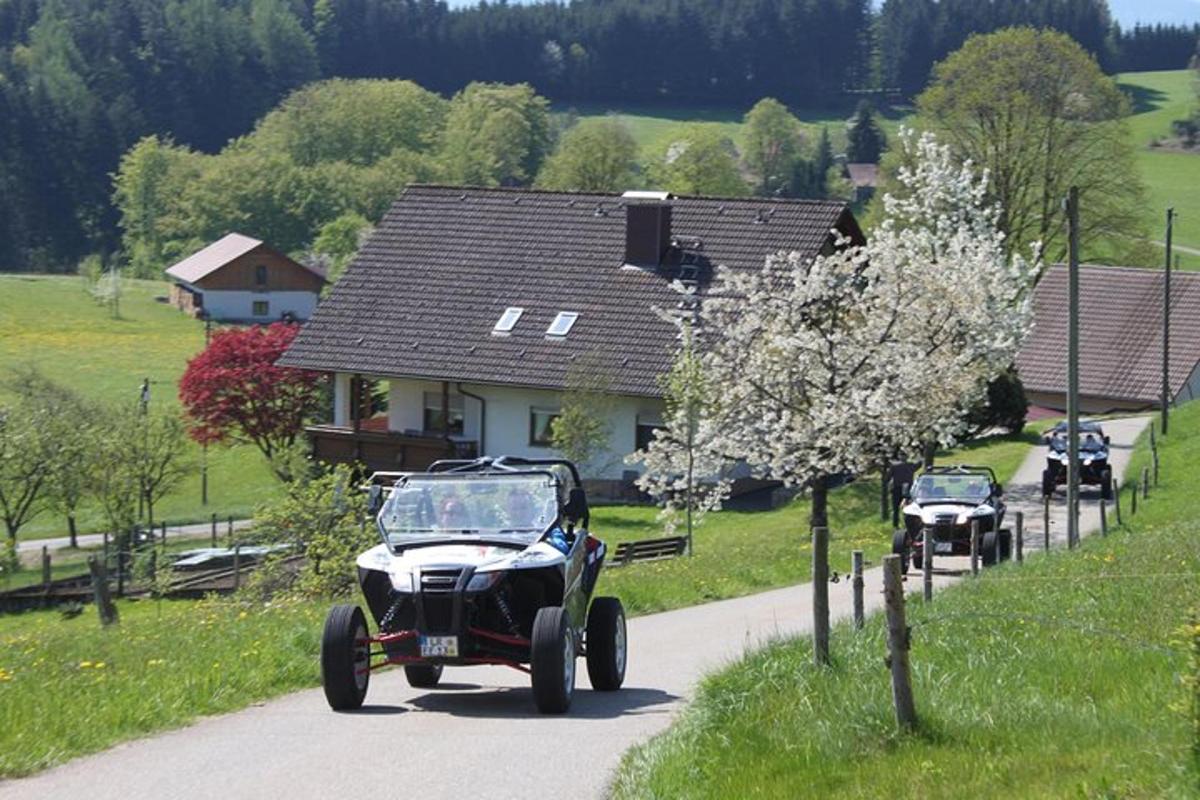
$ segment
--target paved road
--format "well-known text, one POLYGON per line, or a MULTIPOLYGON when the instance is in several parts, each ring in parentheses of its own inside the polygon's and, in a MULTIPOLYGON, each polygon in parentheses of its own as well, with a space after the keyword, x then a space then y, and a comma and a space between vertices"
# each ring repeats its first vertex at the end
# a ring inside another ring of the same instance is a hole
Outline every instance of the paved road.
MULTIPOLYGON (((25 780, 0 784, 1 798, 87 797, 91 800, 158 798, 292 798, 397 795, 431 798, 519 798, 600 797, 624 750, 666 728, 702 675, 771 639, 807 631, 812 587, 805 585, 630 620, 629 628, 631 655, 625 689, 615 694, 591 693, 581 664, 580 687, 568 717, 543 717, 534 713, 526 676, 496 666, 447 670, 445 686, 435 691, 410 689, 399 670, 374 675, 367 705, 361 712, 336 714, 329 711, 319 690, 302 691, 237 713, 207 719, 183 729, 130 743, 25 780)), ((1145 421, 1112 424, 1118 467, 1129 457, 1126 448, 1145 421)), ((851 587, 844 581, 831 585, 831 612, 839 619, 851 615, 851 587)), ((881 572, 876 567, 865 574, 868 610, 881 606, 881 572)), ((947 558, 934 577, 938 587, 955 581, 962 565, 947 558)), ((1034 450, 1018 477, 1040 476, 1041 447, 1034 450)), ((1014 481, 1010 491, 1014 504, 1024 503, 1022 486, 1014 481)))
MULTIPOLYGON (((1172 250, 1188 254, 1200 256, 1200 249, 1193 248, 1178 244, 1177 242, 1172 242, 1172 250)), ((1166 245, 1165 242, 1157 241, 1152 242, 1158 246, 1165 249, 1166 245)))
MULTIPOLYGON (((70 547, 70 537, 55 537, 43 539, 23 539, 18 541, 18 553, 39 552, 44 545, 52 551, 70 547)), ((175 537, 184 538, 199 538, 211 535, 211 522, 184 525, 168 526, 168 541, 175 537)), ((77 537, 79 547, 89 547, 100 546, 103 542, 103 534, 84 534, 77 537)), ((218 520, 218 535, 223 538, 227 531, 227 517, 218 520)), ((241 530, 251 526, 252 520, 234 520, 234 530, 241 530)), ((156 526, 155 531, 159 532, 160 528, 156 526)))

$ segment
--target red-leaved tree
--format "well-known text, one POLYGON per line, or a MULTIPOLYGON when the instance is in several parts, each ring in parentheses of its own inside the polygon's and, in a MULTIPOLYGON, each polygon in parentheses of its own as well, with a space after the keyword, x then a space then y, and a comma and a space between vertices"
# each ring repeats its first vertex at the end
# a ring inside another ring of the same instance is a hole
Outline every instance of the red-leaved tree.
POLYGON ((294 478, 287 456, 306 422, 319 407, 323 377, 320 373, 276 366, 275 362, 291 343, 299 329, 295 324, 275 323, 270 325, 222 331, 215 334, 207 348, 189 362, 180 383, 180 398, 189 421, 191 437, 201 443, 254 443, 267 458, 275 474, 284 482, 294 478))

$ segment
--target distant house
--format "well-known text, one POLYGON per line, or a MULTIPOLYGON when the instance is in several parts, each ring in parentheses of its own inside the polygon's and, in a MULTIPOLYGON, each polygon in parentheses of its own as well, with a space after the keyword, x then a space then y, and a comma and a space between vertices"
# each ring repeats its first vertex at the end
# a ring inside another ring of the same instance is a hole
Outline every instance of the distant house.
POLYGON ((851 183, 854 189, 854 201, 858 203, 867 202, 874 194, 878 185, 879 165, 874 163, 846 163, 844 169, 844 175, 851 183))
POLYGON ((832 201, 674 197, 665 193, 585 194, 527 190, 412 186, 401 195, 279 363, 333 374, 335 387, 332 419, 309 430, 316 456, 328 460, 361 460, 373 469, 419 469, 445 455, 553 456, 550 430, 574 367, 598 373, 614 396, 609 418, 611 452, 596 461, 591 478, 628 478, 622 457, 648 442, 663 417, 661 376, 670 368, 678 332, 653 309, 677 309, 684 297, 671 285, 676 279, 694 285, 702 299, 718 264, 739 270, 760 269, 769 253, 793 249, 809 255, 833 251, 836 231, 858 243, 864 239, 847 204, 832 201))
POLYGON ((313 314, 321 290, 326 282, 323 275, 266 246, 262 241, 236 233, 231 233, 165 270, 172 281, 170 302, 188 314, 224 322, 268 322, 283 319, 306 320, 313 314))
MULTIPOLYGON (((1150 409, 1160 406, 1162 391, 1162 351, 1164 275, 1163 270, 1083 265, 1080 271, 1080 407, 1086 413, 1150 409)), ((1051 267, 1033 292, 1034 327, 1017 358, 1017 367, 1032 406, 1061 411, 1066 409, 1067 369, 1067 268, 1061 264, 1051 267)), ((1200 273, 1172 272, 1170 356, 1168 394, 1173 404, 1200 397, 1200 273)))

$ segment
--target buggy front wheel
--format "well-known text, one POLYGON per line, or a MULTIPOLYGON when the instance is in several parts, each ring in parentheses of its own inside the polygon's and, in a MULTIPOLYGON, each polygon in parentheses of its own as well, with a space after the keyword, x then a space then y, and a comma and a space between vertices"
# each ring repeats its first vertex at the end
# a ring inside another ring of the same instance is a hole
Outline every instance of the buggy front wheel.
POLYGON ((443 671, 443 664, 409 664, 404 667, 405 676, 410 686, 414 688, 433 688, 437 686, 443 671))
POLYGON ((357 605, 344 604, 335 606, 330 611, 325 622, 320 653, 322 683, 327 702, 331 708, 338 711, 358 709, 364 701, 369 682, 369 645, 366 618, 357 605))
POLYGON ((910 549, 908 544, 907 533, 903 530, 896 530, 893 535, 892 550, 893 553, 900 556, 901 574, 908 574, 910 563, 910 549))
POLYGON ((625 674, 627 654, 627 643, 625 617, 622 605, 618 599, 613 597, 599 597, 594 600, 588 613, 586 635, 586 656, 588 673, 593 689, 600 691, 615 691, 621 687, 625 674))
POLYGON ((565 608, 554 606, 541 608, 535 617, 531 639, 531 681, 536 706, 541 713, 564 713, 569 708, 574 691, 576 646, 565 608))

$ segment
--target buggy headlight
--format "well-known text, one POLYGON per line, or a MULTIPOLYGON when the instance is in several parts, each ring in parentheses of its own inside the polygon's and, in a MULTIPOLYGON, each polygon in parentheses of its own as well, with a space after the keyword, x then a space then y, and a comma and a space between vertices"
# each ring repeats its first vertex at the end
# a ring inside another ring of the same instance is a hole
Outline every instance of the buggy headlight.
POLYGON ((484 591, 491 588, 501 577, 501 572, 485 572, 475 574, 468 583, 467 592, 473 592, 484 591))
POLYGON ((413 592, 412 585, 412 577, 410 572, 391 572, 389 576, 394 591, 398 592, 409 593, 413 592))

